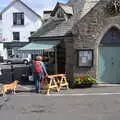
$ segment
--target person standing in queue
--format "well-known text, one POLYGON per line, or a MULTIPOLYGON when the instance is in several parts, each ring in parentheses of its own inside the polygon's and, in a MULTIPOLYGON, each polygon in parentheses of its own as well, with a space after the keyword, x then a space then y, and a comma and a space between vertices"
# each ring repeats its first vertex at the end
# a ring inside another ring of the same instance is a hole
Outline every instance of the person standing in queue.
POLYGON ((35 60, 33 62, 33 74, 35 82, 36 92, 39 93, 41 92, 41 82, 44 78, 44 76, 48 76, 48 74, 45 67, 44 63, 42 61, 42 57, 41 56, 37 56, 35 60))

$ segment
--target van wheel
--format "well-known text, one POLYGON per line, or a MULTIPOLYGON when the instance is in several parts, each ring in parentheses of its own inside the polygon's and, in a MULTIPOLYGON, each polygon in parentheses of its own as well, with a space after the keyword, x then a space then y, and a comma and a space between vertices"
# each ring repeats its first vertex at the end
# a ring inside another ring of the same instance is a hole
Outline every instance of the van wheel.
POLYGON ((26 60, 24 60, 24 64, 27 64, 29 62, 26 60))

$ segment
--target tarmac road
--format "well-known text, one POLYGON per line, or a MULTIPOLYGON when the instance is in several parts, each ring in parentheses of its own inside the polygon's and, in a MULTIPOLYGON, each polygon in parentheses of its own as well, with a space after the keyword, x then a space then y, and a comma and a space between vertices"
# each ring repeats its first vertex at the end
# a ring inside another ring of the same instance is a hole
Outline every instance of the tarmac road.
POLYGON ((46 96, 43 94, 37 94, 33 92, 24 92, 18 93, 15 95, 8 95, 6 98, 0 97, 0 119, 3 120, 119 120, 120 118, 120 88, 118 87, 97 87, 99 88, 80 89, 66 90, 62 90, 60 94, 59 95, 55 94, 53 94, 50 96, 46 96))

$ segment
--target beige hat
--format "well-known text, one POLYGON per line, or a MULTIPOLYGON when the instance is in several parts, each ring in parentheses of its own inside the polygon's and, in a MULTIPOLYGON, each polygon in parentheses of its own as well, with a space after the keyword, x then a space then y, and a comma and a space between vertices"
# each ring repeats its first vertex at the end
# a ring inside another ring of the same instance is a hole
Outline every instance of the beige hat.
POLYGON ((42 56, 36 56, 36 60, 42 61, 40 60, 42 60, 42 56))

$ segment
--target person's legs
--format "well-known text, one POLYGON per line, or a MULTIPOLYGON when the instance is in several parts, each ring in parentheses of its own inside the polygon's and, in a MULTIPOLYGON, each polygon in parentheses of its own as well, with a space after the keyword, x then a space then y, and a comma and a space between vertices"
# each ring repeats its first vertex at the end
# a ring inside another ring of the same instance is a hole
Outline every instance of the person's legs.
POLYGON ((38 74, 38 91, 39 93, 41 89, 40 86, 40 82, 41 76, 42 75, 38 74))
POLYGON ((38 87, 39 92, 41 92, 41 82, 43 77, 42 73, 39 73, 39 76, 38 87))
POLYGON ((45 74, 41 73, 40 80, 40 89, 43 90, 43 86, 41 86, 41 83, 44 79, 44 75, 45 74))
POLYGON ((41 91, 41 82, 43 77, 41 73, 36 73, 35 77, 36 75, 36 91, 39 92, 41 91))
POLYGON ((36 92, 38 92, 39 88, 39 74, 37 73, 36 72, 34 76, 35 82, 36 92))
POLYGON ((36 92, 40 92, 41 90, 41 82, 44 78, 44 75, 41 73, 35 73, 34 77, 35 75, 34 79, 35 77, 35 80, 36 92))

